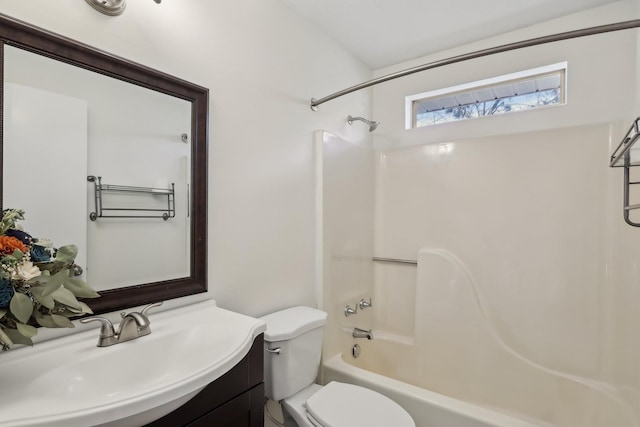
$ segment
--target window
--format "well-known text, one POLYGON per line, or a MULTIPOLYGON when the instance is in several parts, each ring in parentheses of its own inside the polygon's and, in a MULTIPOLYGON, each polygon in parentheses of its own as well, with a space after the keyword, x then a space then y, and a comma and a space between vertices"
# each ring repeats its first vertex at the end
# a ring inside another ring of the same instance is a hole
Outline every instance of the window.
POLYGON ((527 110, 566 103, 566 76, 567 62, 547 66, 451 87, 405 97, 406 117, 406 129, 414 128, 461 120, 527 110))

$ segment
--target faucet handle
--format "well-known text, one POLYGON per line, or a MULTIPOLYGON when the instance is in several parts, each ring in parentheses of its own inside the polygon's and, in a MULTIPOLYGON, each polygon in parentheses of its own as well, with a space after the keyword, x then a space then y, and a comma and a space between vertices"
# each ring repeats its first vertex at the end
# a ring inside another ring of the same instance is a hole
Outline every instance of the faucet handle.
POLYGON ((164 303, 161 301, 159 302, 150 304, 143 308, 140 313, 141 314, 146 317, 147 315, 146 313, 152 308, 161 306, 164 303))
POLYGON ((104 347, 112 345, 116 343, 117 339, 112 322, 108 319, 103 317, 92 317, 88 318, 80 319, 80 323, 84 324, 96 321, 101 322, 100 333, 97 346, 100 347, 104 347))
POLYGON ((96 321, 101 322, 100 337, 109 337, 115 335, 114 327, 112 323, 109 319, 102 317, 92 317, 80 319, 80 323, 84 324, 96 321))
POLYGON ((344 310, 344 315, 347 317, 351 315, 357 314, 357 307, 354 309, 349 306, 351 305, 347 305, 344 310))
POLYGON ((371 297, 370 299, 369 297, 369 301, 364 300, 366 299, 361 299, 358 304, 358 305, 361 310, 372 307, 371 297))

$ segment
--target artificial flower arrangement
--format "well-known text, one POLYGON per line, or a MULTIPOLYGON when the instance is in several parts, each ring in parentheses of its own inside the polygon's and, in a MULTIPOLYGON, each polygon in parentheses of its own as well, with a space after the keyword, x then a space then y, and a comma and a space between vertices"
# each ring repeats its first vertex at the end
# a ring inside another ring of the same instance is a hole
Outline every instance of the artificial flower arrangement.
POLYGON ((77 248, 75 245, 68 245, 55 249, 49 240, 35 238, 22 230, 18 222, 24 219, 24 210, 7 209, 2 212, 0 224, 0 343, 2 350, 7 350, 15 344, 33 345, 31 338, 37 334, 37 329, 34 325, 50 328, 75 327, 69 318, 92 313, 88 305, 76 298, 94 298, 100 295, 83 281, 75 277, 77 248))

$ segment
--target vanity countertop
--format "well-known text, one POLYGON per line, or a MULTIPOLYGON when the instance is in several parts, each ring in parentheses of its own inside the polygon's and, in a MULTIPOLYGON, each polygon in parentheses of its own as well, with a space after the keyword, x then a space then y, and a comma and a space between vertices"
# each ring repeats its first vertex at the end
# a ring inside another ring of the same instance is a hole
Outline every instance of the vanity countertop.
POLYGON ((264 321, 217 307, 214 299, 150 315, 152 334, 109 347, 97 348, 98 328, 92 329, 37 344, 33 347, 18 348, 0 355, 0 376, 3 386, 0 390, 0 426, 29 426, 66 427, 94 425, 139 426, 172 411, 187 401, 206 386, 233 368, 249 351, 255 338, 266 330, 264 321))

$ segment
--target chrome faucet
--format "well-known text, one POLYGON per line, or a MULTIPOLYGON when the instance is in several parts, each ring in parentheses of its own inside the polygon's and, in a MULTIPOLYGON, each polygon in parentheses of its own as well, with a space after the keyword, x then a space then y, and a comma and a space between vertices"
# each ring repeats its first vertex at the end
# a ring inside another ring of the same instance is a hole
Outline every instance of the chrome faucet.
POLYGON ((101 323, 100 333, 97 346, 104 347, 135 339, 146 335, 151 334, 150 321, 146 313, 152 308, 161 306, 162 302, 147 305, 141 312, 121 313, 122 320, 119 325, 118 331, 115 331, 114 326, 109 319, 102 317, 93 317, 79 320, 85 324, 91 322, 97 321, 101 323))
POLYGON ((365 338, 368 340, 373 340, 373 334, 371 330, 367 330, 361 329, 356 327, 355 329, 354 327, 352 334, 353 338, 365 338))

